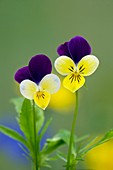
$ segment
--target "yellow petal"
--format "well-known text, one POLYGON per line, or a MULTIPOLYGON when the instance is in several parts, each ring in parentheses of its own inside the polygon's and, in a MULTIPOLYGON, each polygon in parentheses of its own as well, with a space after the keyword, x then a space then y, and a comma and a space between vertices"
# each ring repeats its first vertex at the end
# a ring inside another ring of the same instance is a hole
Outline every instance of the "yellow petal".
POLYGON ((70 74, 64 78, 63 83, 64 87, 68 89, 69 90, 74 93, 76 91, 83 86, 85 82, 85 78, 83 76, 76 73, 72 73, 70 74))
POLYGON ((45 110, 45 109, 48 105, 50 101, 50 97, 51 97, 49 92, 45 91, 37 91, 34 95, 34 100, 37 105, 44 110, 45 110))
POLYGON ((79 61, 77 68, 77 72, 83 75, 84 76, 88 76, 94 73, 97 68, 99 64, 99 62, 98 58, 92 55, 88 55, 84 57, 79 61))
POLYGON ((54 74, 49 74, 45 76, 41 81, 39 85, 42 89, 42 90, 46 90, 47 91, 51 94, 55 93, 59 90, 60 86, 60 80, 58 76, 54 74))
POLYGON ((37 85, 33 82, 29 80, 23 80, 20 84, 20 91, 23 96, 28 99, 33 99, 34 97, 34 93, 35 93, 37 89, 37 85))
POLYGON ((73 60, 70 58, 66 56, 61 56, 57 58, 55 62, 55 67, 59 74, 60 73, 62 75, 67 75, 75 70, 76 70, 76 66, 73 60))

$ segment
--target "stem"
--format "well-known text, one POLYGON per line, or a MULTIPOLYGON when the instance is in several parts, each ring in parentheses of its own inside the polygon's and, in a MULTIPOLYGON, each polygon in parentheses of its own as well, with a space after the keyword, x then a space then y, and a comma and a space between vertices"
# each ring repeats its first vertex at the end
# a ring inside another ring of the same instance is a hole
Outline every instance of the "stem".
POLYGON ((34 170, 39 170, 38 166, 37 157, 37 140, 36 136, 37 138, 36 129, 36 119, 35 106, 34 99, 33 102, 33 121, 34 135, 34 161, 35 167, 34 165, 34 170))
MULTIPOLYGON (((66 170, 70 170, 71 166, 70 168, 70 161, 72 153, 73 146, 74 140, 74 135, 75 129, 76 121, 78 110, 78 91, 76 91, 75 95, 76 93, 76 100, 75 111, 73 120, 72 125, 70 139, 69 147, 68 151, 67 162, 67 166, 66 170)), ((76 170, 75 168, 74 170, 76 170)))

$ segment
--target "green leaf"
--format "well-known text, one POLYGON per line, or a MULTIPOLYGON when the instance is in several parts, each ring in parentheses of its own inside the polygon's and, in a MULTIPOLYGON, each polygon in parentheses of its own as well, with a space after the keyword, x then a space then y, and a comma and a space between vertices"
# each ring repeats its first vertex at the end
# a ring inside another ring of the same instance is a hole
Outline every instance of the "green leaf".
POLYGON ((98 145, 102 144, 112 139, 113 139, 113 129, 112 129, 108 131, 99 142, 98 145))
POLYGON ((44 111, 38 107, 36 105, 35 109, 36 115, 36 132, 38 133, 42 127, 44 123, 45 118, 44 115, 44 111))
POLYGON ((39 136, 40 139, 40 141, 48 128, 52 120, 52 118, 50 118, 46 123, 43 128, 39 136))
POLYGON ((15 109, 19 115, 20 115, 22 104, 24 100, 24 98, 20 97, 16 98, 12 98, 11 100, 11 103, 13 103, 15 107, 15 109))
MULTIPOLYGON (((30 101, 32 100, 24 99, 24 101, 22 105, 20 116, 19 121, 20 128, 24 134, 26 138, 29 142, 31 145, 31 150, 33 145, 34 140, 34 136, 33 123, 33 103, 30 101)), ((43 111, 36 106, 35 107, 36 127, 36 131, 37 135, 42 126, 44 121, 44 116, 43 111)))
POLYGON ((95 138, 90 142, 83 148, 81 149, 79 154, 82 155, 84 155, 91 150, 96 147, 102 144, 103 144, 108 141, 112 139, 113 139, 113 129, 109 130, 100 140, 100 137, 97 137, 95 138))
POLYGON ((28 146, 28 145, 26 141, 20 134, 13 130, 9 128, 2 125, 0 125, 0 132, 6 135, 11 138, 20 142, 26 146, 27 148, 28 146))
POLYGON ((51 165, 49 165, 46 161, 40 166, 45 167, 46 167, 50 169, 52 168, 51 165))
POLYGON ((58 140, 56 141, 52 141, 48 143, 46 143, 42 151, 42 153, 46 155, 47 154, 49 154, 56 150, 57 148, 64 144, 64 141, 62 140, 58 140))
POLYGON ((52 142, 62 140, 64 143, 69 144, 70 136, 70 132, 67 130, 61 130, 51 139, 46 140, 49 142, 52 142))
POLYGON ((47 139, 46 145, 45 143, 43 150, 42 148, 42 153, 46 155, 47 154, 49 154, 56 150, 57 148, 64 144, 70 143, 69 142, 70 132, 66 130, 60 130, 53 138, 49 139, 47 139))
POLYGON ((76 143, 82 142, 87 141, 85 140, 89 138, 89 135, 85 135, 81 137, 76 137, 75 140, 76 143))
MULTIPOLYGON (((37 107, 37 106, 35 107, 36 115, 36 128, 37 134, 43 125, 44 121, 44 114, 43 110, 37 107)), ((21 111, 23 106, 24 98, 20 97, 16 98, 11 99, 11 101, 14 105, 15 106, 15 110, 16 110, 18 114, 18 118, 17 119, 19 123, 20 115, 21 111)), ((30 105, 32 105, 31 102, 32 101, 29 101, 30 105)), ((26 98, 25 100, 27 100, 26 98)))
POLYGON ((27 99, 24 99, 24 101, 22 105, 20 116, 19 122, 20 128, 24 134, 27 140, 28 138, 28 141, 32 141, 33 139, 33 114, 31 101, 27 99))
POLYGON ((58 151, 57 154, 58 157, 66 163, 67 161, 67 155, 62 152, 58 151))

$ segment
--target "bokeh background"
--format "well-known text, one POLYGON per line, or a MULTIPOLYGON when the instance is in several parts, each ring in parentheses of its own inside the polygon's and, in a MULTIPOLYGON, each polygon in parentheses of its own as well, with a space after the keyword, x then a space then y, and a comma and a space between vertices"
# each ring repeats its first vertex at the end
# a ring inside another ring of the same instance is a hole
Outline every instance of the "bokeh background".
MULTIPOLYGON (((18 0, 0 0, 0 79, 1 77, 0 86, 0 123, 6 124, 15 128, 15 118, 16 114, 13 106, 10 102, 10 98, 16 97, 20 95, 18 87, 13 78, 15 71, 22 66, 27 65, 29 60, 33 55, 43 53, 50 57, 53 63, 58 56, 56 52, 57 46, 62 43, 77 35, 81 35, 87 39, 91 45, 93 50, 92 53, 98 57, 100 61, 100 66, 93 76, 87 77, 87 88, 82 88, 79 92, 79 112, 77 120, 76 132, 78 136, 89 134, 95 135, 102 134, 111 128, 113 128, 113 54, 113 0, 55 0, 18 0)), ((51 133, 55 133, 60 129, 70 129, 73 115, 74 103, 74 95, 71 94, 63 89, 63 92, 53 96, 50 106, 45 113, 46 118, 52 116, 53 120, 51 127, 51 133)), ((18 144, 12 143, 14 142, 3 135, 0 135, 0 169, 3 170, 29 170, 31 169, 30 165, 23 156, 20 156, 20 150, 18 150, 18 144)), ((80 164, 78 168, 94 168, 94 166, 91 159, 87 158, 87 164, 85 163, 80 164)), ((58 170, 62 169, 56 161, 53 165, 53 170, 58 170)), ((109 144, 112 151, 113 149, 113 145, 109 144)), ((109 154, 107 154, 108 163, 109 161, 109 154)), ((52 72, 56 73, 54 68, 52 72)), ((102 156, 102 165, 104 161, 102 156)), ((100 150, 104 150, 104 148, 100 150)))

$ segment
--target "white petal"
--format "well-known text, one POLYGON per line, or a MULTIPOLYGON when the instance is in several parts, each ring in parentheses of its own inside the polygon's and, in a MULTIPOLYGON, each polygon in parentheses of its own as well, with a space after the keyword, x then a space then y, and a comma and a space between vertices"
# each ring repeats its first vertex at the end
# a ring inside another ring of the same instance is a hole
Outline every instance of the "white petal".
POLYGON ((42 90, 46 90, 47 91, 51 94, 55 93, 59 90, 60 86, 60 80, 58 76, 54 74, 49 74, 45 76, 41 81, 39 85, 42 89, 42 90))
POLYGON ((28 99, 33 99, 34 97, 34 93, 35 93, 37 89, 37 85, 33 82, 29 80, 23 80, 20 84, 20 91, 23 96, 28 99))

